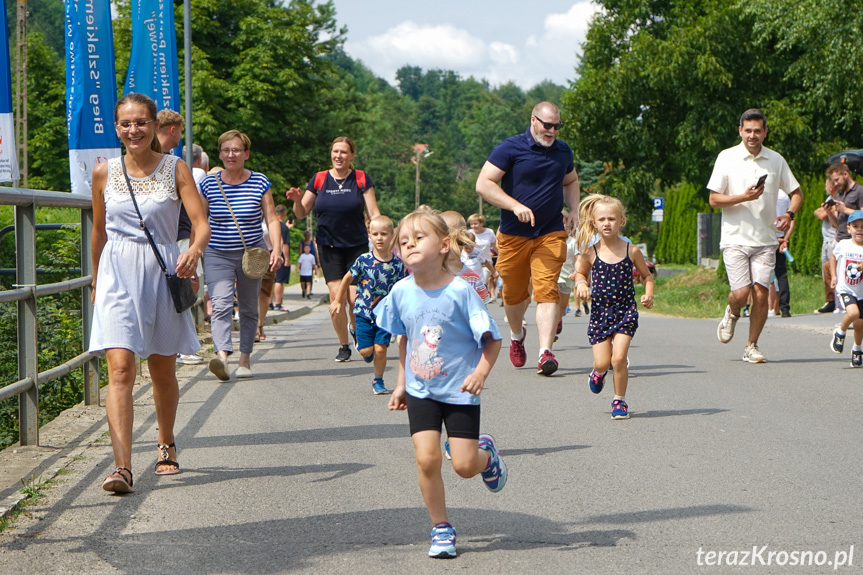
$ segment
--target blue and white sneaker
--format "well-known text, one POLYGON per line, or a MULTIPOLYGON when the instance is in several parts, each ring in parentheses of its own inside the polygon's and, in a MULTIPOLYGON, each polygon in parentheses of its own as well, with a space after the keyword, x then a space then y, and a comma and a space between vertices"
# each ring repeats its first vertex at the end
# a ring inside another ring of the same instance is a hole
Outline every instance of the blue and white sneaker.
POLYGON ((456 543, 456 530, 448 523, 441 523, 434 526, 431 532, 432 543, 429 552, 429 557, 436 558, 455 558, 457 554, 455 545, 456 543))
POLYGON ((444 446, 445 450, 445 456, 447 460, 451 460, 452 458, 450 450, 450 447, 448 439, 445 442, 444 446))
POLYGON ((382 378, 374 378, 372 384, 374 394, 379 395, 385 395, 391 392, 385 388, 382 378))
POLYGON ((595 370, 592 370, 589 377, 589 386, 591 391, 595 394, 599 394, 602 390, 604 385, 604 381, 606 374, 599 375, 595 370))
POLYGON ((612 410, 611 415, 612 419, 619 420, 629 419, 628 406, 624 400, 614 399, 612 402, 612 410))
POLYGON ((483 433, 479 437, 478 448, 491 452, 488 466, 481 474, 482 478, 489 490, 493 492, 498 492, 503 488, 506 483, 508 474, 507 469, 498 451, 493 437, 483 433))

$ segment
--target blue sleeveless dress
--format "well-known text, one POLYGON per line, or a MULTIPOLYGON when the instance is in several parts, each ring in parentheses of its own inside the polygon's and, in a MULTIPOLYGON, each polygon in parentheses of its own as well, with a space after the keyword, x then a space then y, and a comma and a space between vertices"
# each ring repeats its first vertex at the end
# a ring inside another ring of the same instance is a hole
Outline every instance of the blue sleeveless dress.
POLYGON ((591 345, 603 342, 617 332, 633 337, 638 326, 638 317, 633 280, 633 263, 629 256, 630 245, 627 243, 627 252, 624 259, 614 264, 609 264, 601 260, 594 244, 595 258, 591 270, 591 293, 592 305, 588 330, 588 337, 591 345))

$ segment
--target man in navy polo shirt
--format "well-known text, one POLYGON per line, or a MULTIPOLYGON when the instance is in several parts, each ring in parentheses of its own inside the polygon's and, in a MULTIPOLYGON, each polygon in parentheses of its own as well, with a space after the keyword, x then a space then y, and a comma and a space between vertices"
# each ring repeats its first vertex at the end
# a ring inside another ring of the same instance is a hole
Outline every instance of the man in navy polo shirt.
POLYGON ((487 202, 501 208, 501 221, 497 239, 499 252, 496 268, 504 282, 503 297, 506 316, 511 330, 510 358, 514 366, 521 367, 526 362, 524 316, 530 302, 529 283, 533 285, 539 346, 538 374, 551 375, 559 366, 551 350, 559 317, 558 277, 566 256, 566 239, 569 232, 574 233, 578 222, 579 182, 570 147, 556 138, 561 126, 559 109, 551 102, 541 102, 534 107, 528 131, 507 139, 496 147, 481 170, 476 186, 477 193, 487 202), (562 215, 564 201, 571 210, 565 222, 562 215))

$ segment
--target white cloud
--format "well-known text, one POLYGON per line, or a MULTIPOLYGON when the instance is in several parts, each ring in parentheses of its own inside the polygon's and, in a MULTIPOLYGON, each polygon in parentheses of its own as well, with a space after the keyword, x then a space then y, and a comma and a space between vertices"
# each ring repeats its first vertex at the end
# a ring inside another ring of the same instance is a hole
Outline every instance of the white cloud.
POLYGON ((382 34, 368 38, 365 44, 356 45, 350 43, 351 49, 360 59, 377 62, 393 72, 407 63, 425 68, 440 68, 457 70, 479 66, 488 58, 485 43, 468 32, 448 24, 432 26, 421 26, 412 21, 405 21, 391 28, 382 34))
POLYGON ((509 64, 516 64, 519 60, 519 54, 517 48, 510 44, 495 41, 491 43, 488 49, 490 59, 496 64, 502 65, 509 64))
POLYGON ((486 32, 472 20, 463 20, 457 23, 420 24, 413 20, 405 20, 391 25, 385 32, 360 39, 349 38, 345 47, 352 56, 361 60, 377 74, 395 85, 395 72, 404 65, 419 66, 425 70, 434 69, 454 70, 464 78, 471 76, 497 85, 512 81, 526 90, 547 78, 561 84, 573 78, 577 55, 584 40, 591 16, 596 12, 598 6, 587 0, 572 3, 566 12, 547 13, 542 21, 542 29, 531 29, 529 22, 514 22, 515 30, 522 32, 507 35, 504 42, 497 38, 484 40, 480 35, 486 32))

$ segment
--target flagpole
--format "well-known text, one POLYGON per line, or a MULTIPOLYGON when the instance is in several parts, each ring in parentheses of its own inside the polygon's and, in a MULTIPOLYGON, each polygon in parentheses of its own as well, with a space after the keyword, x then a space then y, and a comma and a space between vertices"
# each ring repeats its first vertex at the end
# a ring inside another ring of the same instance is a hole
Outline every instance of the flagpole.
POLYGON ((184 0, 184 70, 185 92, 185 127, 186 149, 185 157, 188 165, 191 171, 193 163, 192 151, 193 141, 192 104, 192 81, 191 58, 191 17, 190 0, 184 0))

